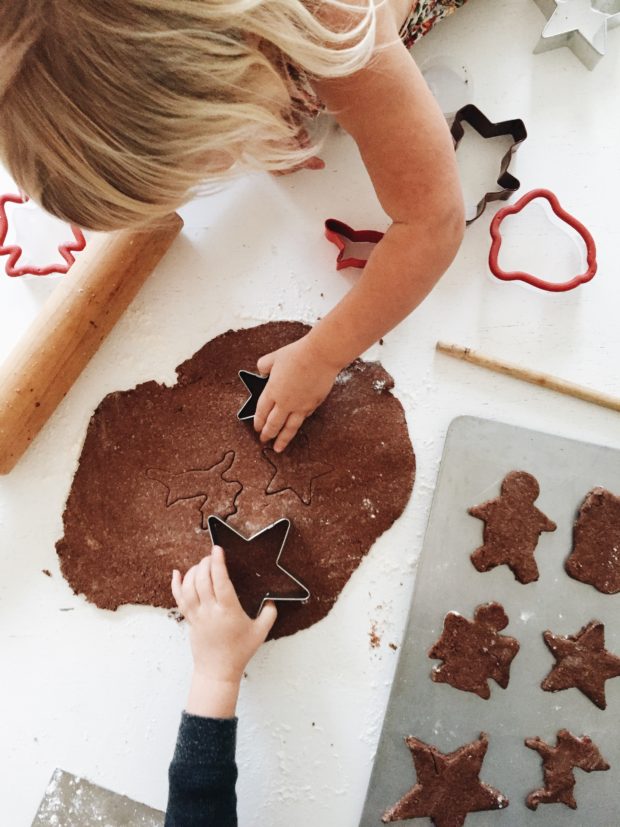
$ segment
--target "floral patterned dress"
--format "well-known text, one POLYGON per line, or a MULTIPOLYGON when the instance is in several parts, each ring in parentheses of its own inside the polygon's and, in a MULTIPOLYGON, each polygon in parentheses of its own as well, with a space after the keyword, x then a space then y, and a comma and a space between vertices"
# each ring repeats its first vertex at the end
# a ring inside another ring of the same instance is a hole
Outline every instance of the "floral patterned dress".
POLYGON ((408 17, 400 31, 400 36, 407 48, 413 46, 419 39, 430 31, 435 24, 463 6, 466 0, 417 0, 414 4, 408 17))

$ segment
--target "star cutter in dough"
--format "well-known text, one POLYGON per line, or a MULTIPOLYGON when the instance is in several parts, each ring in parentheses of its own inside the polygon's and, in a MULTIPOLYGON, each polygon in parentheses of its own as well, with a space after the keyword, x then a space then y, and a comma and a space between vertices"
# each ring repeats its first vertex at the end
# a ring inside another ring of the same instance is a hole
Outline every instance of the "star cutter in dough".
POLYGON ((416 784, 395 804, 384 813, 381 819, 383 823, 427 817, 436 825, 451 825, 464 824, 468 813, 502 809, 509 805, 508 799, 496 789, 482 782, 479 777, 488 746, 488 736, 483 731, 477 740, 466 744, 451 753, 443 753, 435 747, 411 736, 404 739, 413 759, 416 772, 416 784), (463 778, 467 784, 467 796, 460 796, 454 786, 463 778), (453 810, 446 814, 448 806, 453 810))
POLYGON ((258 402, 261 395, 269 379, 269 376, 263 376, 244 370, 240 370, 237 374, 250 393, 250 395, 238 412, 236 417, 241 421, 252 420, 255 415, 258 402))
POLYGON ((486 192, 477 204, 474 217, 467 220, 465 225, 470 225, 482 215, 488 203, 500 200, 506 200, 520 188, 520 181, 509 172, 509 167, 513 156, 519 147, 527 137, 527 132, 524 122, 520 119, 513 119, 496 123, 491 122, 474 104, 467 104, 456 112, 451 128, 451 132, 456 152, 465 134, 463 123, 467 123, 484 139, 506 136, 511 137, 513 142, 501 160, 499 174, 496 183, 501 189, 486 192))
POLYGON ((620 22, 618 14, 620 9, 613 0, 601 0, 597 3, 590 0, 534 0, 547 20, 535 53, 539 53, 563 47, 569 47, 578 59, 590 70, 594 69, 598 62, 606 54, 607 36, 607 28, 617 26, 620 22), (606 9, 612 9, 610 14, 606 9))
POLYGON ((290 597, 267 593, 262 599, 256 617, 260 614, 265 602, 269 600, 276 602, 297 602, 303 604, 309 600, 311 594, 307 587, 290 572, 280 564, 280 559, 284 550, 292 522, 287 518, 282 518, 260 530, 248 538, 246 537, 215 515, 210 515, 207 521, 212 544, 221 546, 226 552, 226 532, 232 533, 249 545, 258 538, 284 524, 285 529, 275 560, 275 566, 305 593, 301 596, 290 597))
POLYGON ((351 256, 345 257, 346 241, 357 243, 367 243, 376 244, 384 237, 384 232, 373 230, 355 230, 338 219, 330 218, 325 221, 324 230, 325 237, 337 247, 338 251, 336 262, 336 267, 338 271, 349 267, 363 269, 368 260, 351 256))
POLYGON ((24 196, 12 194, 0 195, 0 257, 8 255, 5 270, 6 274, 11 277, 20 277, 25 275, 46 276, 54 273, 65 274, 69 271, 75 261, 73 253, 82 251, 86 245, 86 240, 80 228, 74 225, 70 225, 75 240, 59 245, 58 250, 65 262, 64 266, 58 263, 42 267, 30 266, 19 267, 18 263, 23 253, 23 248, 17 244, 5 245, 9 227, 6 205, 10 203, 17 204, 25 204, 29 199, 24 196))
POLYGON ((584 225, 561 206, 557 197, 553 192, 545 189, 534 189, 521 197, 516 203, 500 209, 494 217, 490 226, 490 231, 492 242, 489 257, 489 267, 495 277, 504 281, 522 281, 530 285, 549 292, 563 292, 571 290, 591 280, 597 272, 597 260, 596 247, 593 237, 584 225), (542 198, 548 201, 554 213, 581 236, 585 244, 587 267, 585 271, 566 282, 554 283, 526 272, 520 271, 504 271, 499 264, 499 257, 502 240, 500 229, 501 224, 506 217, 518 214, 530 203, 537 198, 542 198))

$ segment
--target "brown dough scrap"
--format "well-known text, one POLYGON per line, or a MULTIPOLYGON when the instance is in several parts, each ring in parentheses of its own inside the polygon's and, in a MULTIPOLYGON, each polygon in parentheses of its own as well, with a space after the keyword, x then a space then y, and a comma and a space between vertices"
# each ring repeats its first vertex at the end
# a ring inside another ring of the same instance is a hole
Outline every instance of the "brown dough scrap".
POLYGON ((585 498, 580 509, 573 531, 573 549, 565 564, 566 571, 574 579, 591 585, 604 594, 615 594, 620 592, 620 497, 601 487, 596 487, 585 498))
POLYGON ((500 565, 507 565, 518 581, 524 584, 538 580, 539 574, 534 554, 541 533, 553 531, 558 526, 533 505, 540 492, 537 480, 531 474, 521 471, 511 471, 503 480, 499 497, 469 509, 469 514, 485 522, 483 537, 484 544, 472 553, 471 560, 476 569, 481 572, 486 572, 500 565))
POLYGON ((414 737, 404 738, 411 753, 416 771, 416 784, 393 806, 382 815, 382 822, 387 823, 409 819, 428 817, 436 827, 463 827, 468 813, 507 808, 509 800, 497 790, 481 782, 479 776, 488 745, 488 736, 482 732, 477 740, 462 746, 454 752, 446 754, 414 737))
POLYGON ((445 616, 443 634, 429 651, 429 658, 442 659, 444 663, 434 668, 431 673, 432 681, 446 683, 457 689, 472 692, 484 699, 490 698, 489 680, 493 679, 503 688, 508 687, 511 663, 521 647, 515 638, 498 633, 508 625, 509 620, 502 606, 497 603, 489 603, 476 607, 473 622, 454 611, 445 616))
POLYGON ((577 737, 564 728, 557 733, 555 748, 550 746, 538 737, 525 739, 525 746, 540 753, 543 765, 544 786, 527 795, 526 804, 531 810, 536 810, 539 804, 562 803, 572 809, 577 809, 577 805, 573 792, 576 782, 573 770, 578 767, 586 772, 609 770, 610 766, 603 758, 598 748, 588 736, 577 737))
POLYGON ((333 469, 331 465, 314 458, 311 454, 308 439, 305 433, 301 431, 284 452, 277 453, 271 448, 264 448, 263 454, 272 467, 272 477, 266 490, 266 494, 277 494, 285 490, 293 491, 305 505, 311 504, 312 486, 316 479, 330 473, 333 469))
POLYGON ((359 563, 375 541, 401 514, 412 491, 415 462, 401 403, 390 393, 394 381, 379 364, 357 360, 339 375, 327 400, 304 425, 302 441, 308 445, 307 461, 330 464, 331 471, 310 480, 311 503, 301 501, 308 494, 299 475, 293 482, 295 488, 267 494, 275 471, 250 423, 237 421, 236 414, 248 395, 236 372, 242 368, 253 369, 258 358, 304 336, 310 328, 295 322, 278 322, 226 333, 213 339, 177 369, 178 381, 172 388, 153 381, 106 396, 92 416, 63 517, 64 537, 56 544, 62 572, 73 589, 101 608, 114 609, 123 604, 147 604, 168 609, 175 606, 169 586, 173 568, 184 572, 210 552, 209 532, 202 526, 204 517, 213 512, 247 538, 285 516, 292 521, 282 564, 311 591, 308 603, 281 603, 272 637, 282 637, 308 627, 326 616, 359 563), (235 459, 227 466, 231 451, 235 459))
POLYGON ((571 688, 577 688, 601 709, 606 709, 605 682, 609 679, 620 676, 620 658, 605 649, 604 625, 600 622, 592 620, 575 635, 563 636, 554 634, 548 630, 543 633, 544 641, 556 659, 556 664, 541 684, 542 690, 554 692, 571 688))

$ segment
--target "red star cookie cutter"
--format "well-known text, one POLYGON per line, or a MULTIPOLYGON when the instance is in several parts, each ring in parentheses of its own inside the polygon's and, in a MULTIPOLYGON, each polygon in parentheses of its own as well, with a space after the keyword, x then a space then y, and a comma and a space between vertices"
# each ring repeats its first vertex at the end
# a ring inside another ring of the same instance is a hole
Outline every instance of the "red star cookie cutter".
POLYGON ((503 281, 512 281, 519 280, 543 290, 551 292, 564 292, 572 289, 591 280, 597 272, 596 247, 593 237, 584 225, 573 216, 563 209, 554 193, 546 189, 534 189, 523 196, 514 204, 503 208, 498 211, 491 222, 490 229, 492 243, 489 255, 489 266, 494 276, 503 281), (559 283, 550 282, 526 272, 518 271, 505 272, 500 266, 498 261, 502 238, 500 231, 500 225, 507 216, 519 213, 524 207, 537 198, 543 198, 547 200, 555 214, 578 233, 585 243, 587 255, 587 268, 584 273, 576 276, 568 281, 559 283))
POLYGON ((26 275, 45 276, 53 273, 66 274, 75 262, 74 252, 82 251, 86 245, 86 240, 80 228, 74 225, 70 225, 74 236, 74 240, 58 246, 58 250, 64 261, 65 265, 58 263, 42 267, 30 266, 17 267, 18 263, 23 253, 23 247, 16 245, 5 245, 6 238, 8 233, 9 225, 6 209, 7 203, 24 204, 29 200, 26 196, 11 194, 0 195, 0 256, 9 255, 5 268, 6 274, 11 277, 18 277, 26 275))
POLYGON ((336 269, 339 270, 349 267, 363 269, 368 260, 350 256, 345 258, 346 240, 356 243, 368 243, 377 244, 383 237, 385 233, 374 230, 355 230, 343 222, 334 218, 330 218, 325 221, 325 237, 337 247, 339 251, 336 261, 336 269))

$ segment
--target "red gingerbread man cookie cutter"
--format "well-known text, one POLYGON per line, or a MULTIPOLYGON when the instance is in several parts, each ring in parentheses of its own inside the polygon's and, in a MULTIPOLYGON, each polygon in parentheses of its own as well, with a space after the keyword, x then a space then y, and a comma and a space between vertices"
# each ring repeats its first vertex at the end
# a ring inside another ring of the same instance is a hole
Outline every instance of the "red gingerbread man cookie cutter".
POLYGON ((74 225, 70 225, 74 236, 72 241, 59 245, 58 251, 66 264, 57 263, 41 267, 29 265, 19 267, 18 263, 23 253, 23 248, 17 244, 5 245, 9 224, 6 209, 6 205, 10 203, 17 204, 23 204, 28 201, 28 197, 14 194, 0 195, 0 256, 9 255, 5 268, 6 274, 11 277, 20 277, 26 275, 45 276, 53 273, 66 274, 75 262, 74 252, 82 251, 86 245, 86 240, 81 229, 74 225))
POLYGON ((498 211, 492 221, 490 227, 492 243, 489 255, 489 266, 494 276, 504 281, 521 281, 543 290, 551 292, 563 292, 571 290, 591 280, 597 271, 596 247, 593 237, 584 225, 573 216, 563 209, 554 193, 546 189, 534 189, 523 196, 514 204, 503 208, 498 211), (585 243, 587 258, 587 270, 566 282, 554 283, 522 271, 504 271, 500 266, 498 261, 502 238, 500 231, 500 226, 505 217, 519 213, 531 202, 539 197, 547 200, 555 214, 578 233, 585 243))

